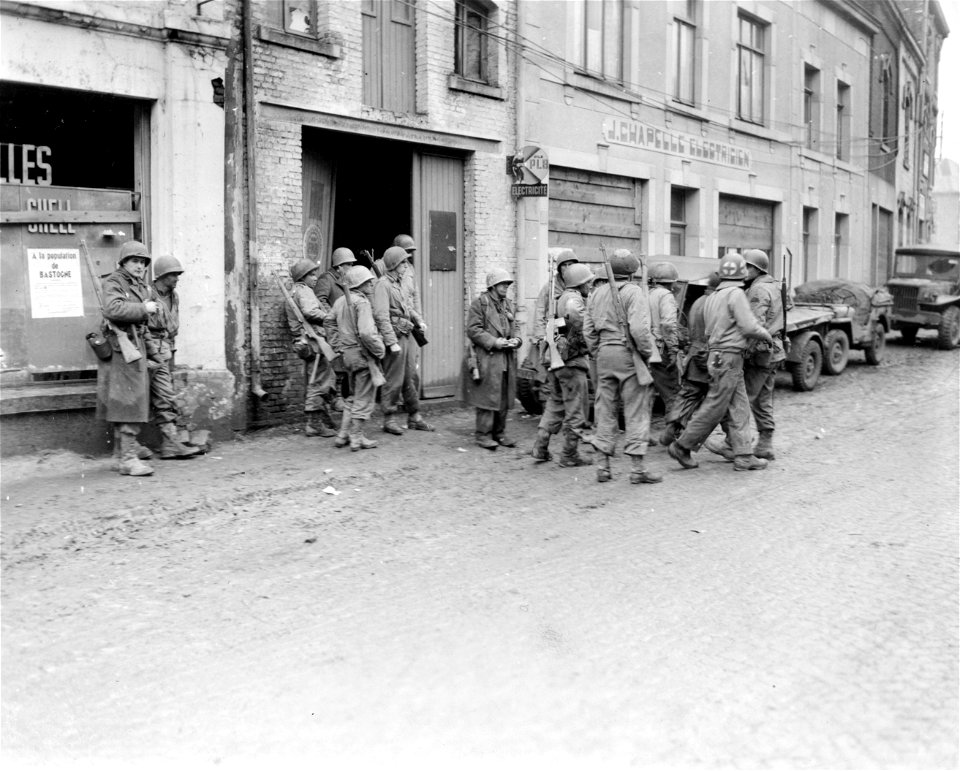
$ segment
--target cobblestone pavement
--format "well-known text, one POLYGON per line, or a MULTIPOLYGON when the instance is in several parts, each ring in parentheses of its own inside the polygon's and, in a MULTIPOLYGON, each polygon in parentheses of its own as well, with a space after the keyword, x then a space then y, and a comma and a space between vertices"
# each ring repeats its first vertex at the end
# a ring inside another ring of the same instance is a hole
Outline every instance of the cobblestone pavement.
POLYGON ((267 767, 380 768, 957 768, 958 758, 958 352, 937 352, 926 338, 914 348, 891 344, 885 364, 875 369, 854 358, 846 372, 805 394, 778 387, 777 460, 764 472, 736 473, 722 459, 701 452, 701 469, 684 471, 658 447, 648 458, 666 477, 661 485, 629 486, 625 458, 615 461, 613 482, 597 486, 593 470, 534 464, 528 456, 536 421, 514 412, 510 425, 521 447, 489 453, 471 444, 472 413, 452 408, 432 413, 439 432, 383 436, 376 452, 351 453, 295 433, 273 432, 222 445, 204 459, 158 464, 155 477, 137 480, 110 473, 108 461, 62 454, 4 461, 2 488, 2 737, 5 768, 267 767))

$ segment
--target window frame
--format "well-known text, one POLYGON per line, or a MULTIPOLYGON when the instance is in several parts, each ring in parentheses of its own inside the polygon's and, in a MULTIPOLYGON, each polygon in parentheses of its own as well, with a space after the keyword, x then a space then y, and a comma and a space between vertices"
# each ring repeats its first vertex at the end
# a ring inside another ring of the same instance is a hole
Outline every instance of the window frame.
POLYGON ((491 76, 491 64, 490 60, 491 50, 489 35, 492 7, 480 0, 456 0, 455 7, 454 74, 465 81, 487 85, 494 85, 491 76), (466 62, 467 37, 471 35, 470 29, 477 36, 479 73, 475 77, 466 62), (470 14, 475 14, 483 20, 482 28, 469 26, 466 22, 470 14))
POLYGON ((282 25, 282 29, 284 33, 310 39, 316 39, 318 36, 318 24, 317 15, 318 9, 317 0, 281 0, 282 25), (306 6, 309 8, 308 19, 309 28, 305 31, 298 30, 293 28, 288 25, 288 10, 292 6, 306 6))
POLYGON ((766 88, 767 46, 770 24, 754 16, 741 12, 737 16, 738 27, 737 34, 737 88, 736 113, 739 120, 756 125, 764 126, 766 122, 766 88), (745 27, 750 32, 748 40, 744 40, 745 27), (750 74, 749 82, 744 80, 748 69, 750 74), (745 60, 750 64, 750 68, 745 68, 745 60), (759 85, 755 82, 759 75, 759 85))
POLYGON ((672 42, 673 48, 673 60, 671 64, 671 81, 669 91, 674 102, 689 106, 695 106, 697 97, 697 36, 698 32, 697 19, 697 0, 687 0, 685 6, 685 14, 674 14, 672 42), (686 49, 684 47, 685 36, 687 38, 686 49))
POLYGON ((627 68, 626 55, 628 48, 628 0, 578 0, 574 12, 579 40, 575 43, 576 68, 584 75, 621 86, 625 85, 625 75, 627 68), (613 19, 608 17, 607 9, 617 9, 613 19), (610 51, 611 38, 615 38, 615 44, 610 51), (614 72, 608 71, 608 64, 613 65, 614 72), (591 22, 596 22, 592 35, 591 22), (594 66, 595 60, 599 66, 594 66))
POLYGON ((676 256, 685 256, 686 246, 687 229, 689 224, 688 217, 689 190, 683 187, 672 185, 670 191, 669 221, 670 225, 670 254, 676 256), (679 248, 674 248, 678 238, 679 248), (677 211, 678 203, 680 211, 677 211), (675 216, 679 213, 679 217, 675 216))
POLYGON ((812 65, 804 62, 803 113, 804 124, 806 130, 805 145, 808 150, 820 150, 820 130, 821 112, 820 83, 821 71, 812 65))
POLYGON ((850 156, 851 86, 843 81, 837 79, 836 102, 836 146, 835 155, 838 160, 849 162, 850 156))

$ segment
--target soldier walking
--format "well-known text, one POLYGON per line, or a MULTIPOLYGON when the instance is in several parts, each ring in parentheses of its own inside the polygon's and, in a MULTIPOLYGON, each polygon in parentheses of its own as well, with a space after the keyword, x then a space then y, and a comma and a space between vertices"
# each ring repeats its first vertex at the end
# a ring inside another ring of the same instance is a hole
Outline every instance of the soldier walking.
MULTIPOLYGON (((641 385, 636 366, 645 367, 644 363, 654 351, 650 331, 649 308, 640 287, 629 280, 640 267, 639 259, 626 249, 617 249, 609 260, 615 281, 596 288, 587 300, 583 331, 587 346, 597 363, 596 429, 593 443, 599 454, 597 482, 605 482, 611 480, 610 457, 615 454, 618 430, 618 411, 622 403, 626 429, 624 451, 631 459, 630 483, 660 483, 662 476, 646 468, 644 458, 648 444, 652 398, 651 385, 641 385), (618 292, 624 310, 626 327, 635 348, 643 360, 636 363, 627 346, 619 320, 613 292, 618 292)), ((649 382, 649 372, 640 372, 640 376, 649 382)))
POLYGON ((566 288, 557 300, 557 317, 565 322, 556 342, 565 366, 547 371, 548 394, 535 443, 531 455, 539 462, 552 460, 548 447, 551 436, 564 429, 564 444, 559 465, 566 467, 588 466, 591 462, 578 455, 579 435, 587 423, 584 405, 587 401, 589 364, 587 347, 583 335, 583 317, 585 310, 585 301, 591 290, 594 278, 592 271, 586 265, 574 263, 569 266, 565 279, 566 288))
POLYGON ((743 376, 743 358, 748 338, 757 338, 772 344, 772 336, 755 320, 742 287, 747 275, 746 265, 739 253, 728 253, 721 261, 719 268, 720 282, 716 291, 706 300, 705 315, 709 349, 708 368, 711 380, 706 397, 690 419, 681 435, 668 446, 668 453, 685 468, 696 468, 699 464, 691 455, 725 418, 734 456, 734 468, 738 471, 764 469, 768 461, 754 457, 751 448, 749 418, 749 404, 743 376))
POLYGON ((391 246, 383 255, 384 276, 375 283, 375 306, 381 309, 386 308, 396 343, 387 351, 383 361, 385 383, 381 390, 381 408, 384 414, 383 431, 389 433, 402 436, 404 430, 395 417, 401 402, 407 415, 407 429, 433 431, 433 426, 426 422, 420 412, 419 395, 420 388, 419 365, 419 347, 411 333, 418 321, 409 282, 405 282, 404 278, 409 272, 408 253, 400 246, 391 246))
POLYGON ((679 277, 676 267, 671 262, 660 262, 651 266, 648 274, 649 288, 648 297, 649 301, 651 329, 662 362, 649 364, 650 373, 654 383, 654 387, 664 404, 664 414, 668 415, 671 411, 679 389, 679 374, 677 366, 677 357, 679 349, 678 320, 678 310, 672 287, 679 277))
POLYGON ((506 296, 513 281, 504 269, 495 269, 486 275, 487 291, 483 292, 472 302, 468 312, 466 330, 476 355, 479 381, 470 383, 467 392, 467 402, 476 409, 476 443, 485 449, 496 450, 498 446, 513 447, 517 444, 505 434, 508 411, 514 399, 516 375, 516 351, 521 343, 517 330, 514 305, 506 296))

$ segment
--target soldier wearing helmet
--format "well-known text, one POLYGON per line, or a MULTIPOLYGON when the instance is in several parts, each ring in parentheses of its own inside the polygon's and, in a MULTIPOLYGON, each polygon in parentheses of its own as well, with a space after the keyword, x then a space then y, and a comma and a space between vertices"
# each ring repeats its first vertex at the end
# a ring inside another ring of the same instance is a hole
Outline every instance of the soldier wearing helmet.
POLYGON ((654 387, 664 403, 665 415, 670 412, 679 389, 679 375, 676 362, 679 349, 678 320, 679 314, 672 286, 680 278, 676 268, 671 262, 659 262, 650 267, 648 275, 649 287, 648 296, 652 331, 662 362, 650 364, 650 372, 654 382, 654 387))
POLYGON ((346 292, 336 300, 328 318, 335 327, 335 349, 341 357, 350 379, 351 402, 349 406, 349 425, 346 421, 341 430, 349 430, 349 443, 352 451, 376 448, 377 442, 366 437, 364 431, 365 423, 373 414, 377 386, 374 381, 374 376, 383 377, 379 370, 379 363, 385 354, 386 348, 374 318, 372 307, 375 277, 370 270, 362 266, 351 266, 346 274, 346 292))
POLYGON ((121 246, 117 269, 102 281, 103 317, 113 325, 103 330, 113 352, 110 359, 99 364, 97 417, 104 419, 113 425, 115 447, 120 454, 116 467, 121 475, 144 476, 152 474, 154 470, 142 461, 152 455, 138 443, 137 438, 142 425, 148 421, 150 408, 150 379, 148 369, 147 349, 150 333, 147 323, 149 316, 159 309, 158 303, 150 297, 150 289, 145 280, 151 257, 145 245, 137 241, 128 241, 121 246), (123 335, 140 356, 134 361, 127 361, 120 348, 119 335, 123 335))
MULTIPOLYGON (((314 288, 314 292, 325 314, 330 314, 336 299, 343 295, 343 287, 346 271, 358 262, 354 253, 346 247, 339 247, 333 250, 329 269, 321 274, 314 288)), ((345 413, 344 397, 348 396, 348 378, 339 358, 333 363, 335 386, 326 394, 329 409, 335 412, 345 413)))
POLYGON ((473 300, 468 311, 466 333, 475 353, 480 380, 467 383, 467 402, 476 409, 476 443, 485 449, 496 450, 498 446, 513 447, 517 444, 505 434, 508 412, 513 401, 516 384, 516 351, 522 342, 518 336, 514 304, 506 297, 513 280, 506 270, 494 269, 486 275, 486 290, 473 300))
POLYGON ((412 333, 417 324, 414 299, 410 291, 410 283, 404 280, 409 258, 408 252, 400 246, 390 246, 383 255, 384 275, 376 282, 374 302, 374 307, 383 313, 385 309, 392 340, 384 357, 383 368, 386 381, 381 390, 380 402, 384 417, 383 431, 387 433, 402 435, 404 431, 396 416, 401 404, 407 415, 406 427, 413 430, 434 431, 433 426, 426 422, 420 411, 419 346, 412 333))
POLYGON ((566 287, 557 301, 557 318, 564 320, 557 336, 557 346, 565 366, 547 371, 547 396, 536 439, 531 455, 539 462, 552 460, 549 445, 550 437, 564 429, 564 443, 559 465, 566 467, 588 466, 590 462, 578 454, 579 435, 588 422, 584 407, 589 390, 588 375, 589 369, 588 354, 582 330, 585 301, 593 286, 594 273, 587 265, 573 262, 566 272, 565 281, 566 287))
POLYGON ((605 482, 611 479, 610 457, 615 454, 619 428, 618 424, 619 408, 622 404, 625 423, 624 451, 631 459, 630 483, 659 483, 663 478, 646 467, 644 460, 649 439, 652 391, 645 361, 654 351, 650 330, 649 307, 641 287, 630 281, 640 266, 640 260, 627 249, 617 249, 608 260, 615 280, 599 287, 588 298, 584 319, 583 332, 587 345, 597 364, 596 429, 593 444, 598 451, 597 482, 605 482), (621 306, 624 314, 623 321, 634 347, 642 361, 635 360, 625 338, 619 311, 621 306))
POLYGON ((748 269, 740 254, 733 252, 722 257, 719 267, 720 282, 715 292, 705 302, 705 327, 709 351, 707 364, 711 382, 704 400, 692 415, 680 436, 668 446, 668 453, 685 468, 695 468, 698 464, 690 452, 699 448, 715 428, 726 418, 728 436, 733 450, 735 471, 765 469, 766 461, 753 456, 750 435, 750 409, 743 374, 743 356, 748 344, 748 338, 756 338, 772 344, 772 335, 755 319, 743 288, 748 269))
POLYGON ((182 423, 182 416, 177 400, 172 376, 174 355, 176 351, 176 338, 179 328, 179 300, 176 289, 183 267, 176 257, 165 255, 157 258, 153 263, 154 280, 151 286, 151 299, 157 303, 157 311, 149 315, 147 324, 150 332, 147 347, 149 363, 151 412, 163 438, 159 453, 162 460, 190 458, 201 453, 201 448, 180 441, 180 430, 178 424, 182 423))
POLYGON ((546 345, 540 345, 544 340, 552 301, 558 299, 566 287, 565 276, 568 269, 573 265, 579 263, 579 258, 572 249, 561 247, 553 247, 548 250, 549 260, 555 265, 556 273, 548 278, 547 282, 540 289, 535 305, 532 335, 534 342, 541 346, 541 354, 550 355, 544 350, 546 345))
MULTIPOLYGON (((304 434, 308 437, 331 437, 336 435, 336 425, 330 410, 330 395, 335 387, 335 377, 332 364, 323 357, 316 342, 303 327, 292 308, 285 306, 288 324, 293 340, 293 347, 298 356, 304 360, 304 377, 306 384, 304 407, 304 434)), ((315 292, 320 275, 320 266, 307 257, 297 261, 291 268, 291 277, 294 281, 291 294, 305 321, 319 336, 326 337, 325 320, 328 312, 324 309, 315 292)))
MULTIPOLYGON (((401 281, 405 290, 411 296, 411 315, 416 321, 419 328, 426 334, 427 328, 422 311, 420 293, 415 277, 414 260, 417 250, 416 241, 408 234, 399 234, 393 240, 392 247, 399 247, 406 253, 407 259, 400 269, 401 281)), ((374 269, 378 277, 383 277, 387 269, 385 265, 386 251, 383 256, 374 261, 374 269)), ((385 330, 381 329, 382 335, 385 330)), ((379 318, 377 323, 381 323, 379 318)))

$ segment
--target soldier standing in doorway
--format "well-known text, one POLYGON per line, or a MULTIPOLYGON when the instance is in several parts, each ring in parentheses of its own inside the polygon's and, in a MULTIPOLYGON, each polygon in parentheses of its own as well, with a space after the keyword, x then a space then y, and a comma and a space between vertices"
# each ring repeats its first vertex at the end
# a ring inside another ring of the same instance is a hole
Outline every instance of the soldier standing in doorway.
MULTIPOLYGON (((346 271, 358 261, 350 249, 340 246, 333 251, 331 259, 331 269, 321 274, 314 288, 315 293, 324 314, 330 314, 334 303, 342 294, 346 271)), ((330 402, 330 410, 343 413, 345 409, 344 397, 348 395, 348 377, 338 356, 333 365, 335 380, 335 384, 330 402)))

